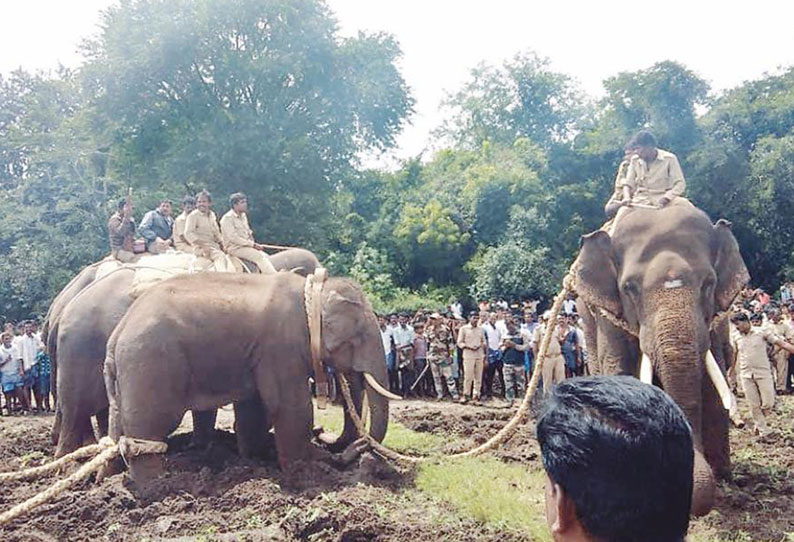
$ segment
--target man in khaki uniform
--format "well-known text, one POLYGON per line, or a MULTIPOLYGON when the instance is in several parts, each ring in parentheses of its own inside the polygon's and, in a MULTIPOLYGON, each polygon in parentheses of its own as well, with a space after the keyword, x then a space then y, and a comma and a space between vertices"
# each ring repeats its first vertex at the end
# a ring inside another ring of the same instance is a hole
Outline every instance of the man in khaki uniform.
MULTIPOLYGON (((774 367, 774 377, 776 390, 781 394, 785 392, 785 386, 788 373, 790 353, 777 345, 773 352, 772 359, 774 367)), ((783 321, 782 316, 779 310, 774 310, 769 313, 770 320, 767 327, 778 337, 789 343, 794 343, 794 331, 787 323, 783 321)))
POLYGON ((658 149, 655 137, 649 131, 641 131, 632 138, 627 147, 633 151, 627 173, 625 184, 630 191, 632 203, 662 207, 683 196, 686 189, 686 182, 677 157, 670 152, 658 149))
POLYGON ((227 259, 222 247, 222 238, 215 213, 210 208, 212 202, 210 193, 205 190, 198 194, 196 199, 197 207, 186 218, 184 237, 193 248, 196 255, 212 260, 215 270, 222 272, 231 271, 228 266, 227 259))
POLYGON ((253 262, 262 274, 269 274, 277 272, 264 251, 264 246, 255 242, 247 217, 247 199, 244 193, 235 193, 230 196, 231 209, 220 219, 220 228, 226 252, 231 255, 253 262))
MULTIPOLYGON (((557 326, 550 341, 546 356, 542 370, 543 390, 545 396, 549 393, 553 385, 562 381, 565 379, 565 364, 561 346, 564 336, 559 336, 560 327, 557 326)), ((542 324, 537 326, 534 330, 532 344, 536 361, 548 325, 549 315, 549 310, 542 317, 542 324)))
POLYGON ((794 346, 774 335, 769 328, 758 326, 752 326, 747 315, 743 313, 733 315, 731 320, 736 327, 737 332, 732 338, 736 355, 736 362, 743 389, 749 405, 756 432, 763 438, 772 432, 766 424, 765 416, 774 406, 775 392, 772 374, 766 348, 768 344, 780 347, 790 353, 794 353, 794 346))
POLYGON ((472 397, 475 404, 479 402, 483 371, 486 355, 486 339, 483 329, 479 324, 479 317, 478 313, 472 313, 469 318, 469 323, 460 328, 457 339, 457 345, 462 351, 464 370, 463 396, 460 402, 465 403, 472 397))
POLYGON ((193 254, 193 249, 184 236, 187 217, 196 207, 196 198, 192 196, 186 196, 183 198, 182 209, 182 213, 176 217, 173 227, 173 240, 175 249, 178 251, 193 254))

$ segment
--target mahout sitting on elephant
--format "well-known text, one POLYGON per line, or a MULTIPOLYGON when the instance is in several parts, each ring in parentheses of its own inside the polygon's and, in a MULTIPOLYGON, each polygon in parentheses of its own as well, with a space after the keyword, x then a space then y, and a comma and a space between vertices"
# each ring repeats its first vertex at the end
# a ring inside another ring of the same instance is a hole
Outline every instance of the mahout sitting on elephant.
MULTIPOLYGON (((279 464, 286 469, 303 460, 331 459, 331 454, 312 442, 313 401, 308 380, 313 371, 304 291, 307 280, 295 274, 282 273, 271 275, 206 274, 175 277, 154 286, 133 303, 109 340, 104 372, 110 405, 110 437, 117 441, 122 438, 161 442, 177 427, 187 409, 208 410, 233 401, 260 399, 273 423, 279 464)), ((347 278, 329 278, 316 298, 321 305, 319 359, 354 384, 354 391, 365 388, 371 411, 371 436, 382 441, 388 425, 388 399, 378 391, 388 385, 379 329, 375 316, 360 287, 347 278)), ((126 457, 134 481, 143 484, 162 472, 162 457, 156 454, 126 457)))
POLYGON ((727 399, 717 391, 726 391, 723 373, 734 360, 728 338, 727 313, 734 298, 750 277, 726 221, 720 220, 714 225, 704 212, 688 204, 678 205, 674 203, 660 210, 629 208, 610 235, 602 230, 584 236, 577 264, 575 287, 579 295, 579 312, 583 316, 590 355, 589 367, 592 374, 626 374, 639 376, 642 372, 671 396, 686 414, 692 427, 695 452, 694 484, 692 510, 696 515, 705 513, 714 505, 715 477, 728 477, 730 470, 727 414, 723 406, 727 399))
MULTIPOLYGON (((54 371, 57 367, 56 386, 58 393, 55 422, 53 426, 53 442, 57 444, 56 457, 60 457, 75 450, 81 446, 96 441, 90 417, 96 416, 100 436, 107 435, 107 414, 108 402, 102 372, 107 342, 112 332, 140 291, 172 275, 154 272, 144 278, 145 288, 136 279, 136 266, 124 266, 99 274, 100 278, 94 279, 97 274, 94 268, 91 282, 70 298, 65 308, 53 314, 54 332, 51 336, 56 347, 52 349, 54 371)), ((285 271, 294 270, 305 276, 320 266, 316 256, 308 250, 295 248, 280 252, 269 258, 276 268, 285 271)), ((214 426, 215 410, 205 413, 194 412, 194 433, 196 444, 200 445, 207 441, 214 426)), ((261 416, 254 405, 234 405, 237 416, 253 415, 256 423, 261 424, 261 416)), ((255 454, 262 447, 248 442, 248 447, 241 446, 241 452, 247 455, 255 454)), ((155 264, 161 256, 149 256, 147 261, 155 264)), ((80 274, 79 282, 83 282, 85 271, 80 274)))

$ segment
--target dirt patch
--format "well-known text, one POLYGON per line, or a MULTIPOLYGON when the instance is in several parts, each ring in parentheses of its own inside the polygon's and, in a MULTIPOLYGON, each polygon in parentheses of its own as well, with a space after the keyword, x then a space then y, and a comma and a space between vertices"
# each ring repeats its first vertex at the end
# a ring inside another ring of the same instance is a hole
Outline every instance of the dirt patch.
MULTIPOLYGON (((301 484, 291 484, 271 460, 244 460, 237 456, 231 435, 221 431, 217 444, 206 452, 187 449, 187 435, 173 437, 167 460, 168 474, 161 480, 161 499, 141 500, 133 493, 126 475, 111 476, 98 484, 90 479, 6 528, 3 539, 10 541, 227 541, 421 541, 442 540, 529 541, 525 533, 491 527, 455 512, 453 504, 435 502, 414 488, 412 471, 396 472, 367 454, 357 467, 342 471, 315 464, 302 467, 301 484)), ((760 444, 749 428, 731 430, 733 453, 733 481, 722 484, 716 509, 706 517, 692 521, 691 540, 780 542, 794 527, 794 397, 783 397, 769 423, 780 430, 777 440, 760 444)), ((449 436, 444 451, 455 452, 484 442, 504 425, 514 413, 495 400, 483 407, 445 403, 410 401, 393 407, 393 418, 413 430, 449 436)), ((51 416, 0 418, 0 452, 4 460, 1 470, 12 470, 40 463, 51 456, 50 434, 51 416)), ((505 461, 524 464, 530 469, 540 469, 539 452, 530 421, 494 454, 505 461)), ((1 485, 0 507, 3 511, 46 488, 56 477, 41 480, 1 485)), ((221 416, 221 428, 231 425, 221 416)), ((750 416, 742 403, 746 420, 750 416)))

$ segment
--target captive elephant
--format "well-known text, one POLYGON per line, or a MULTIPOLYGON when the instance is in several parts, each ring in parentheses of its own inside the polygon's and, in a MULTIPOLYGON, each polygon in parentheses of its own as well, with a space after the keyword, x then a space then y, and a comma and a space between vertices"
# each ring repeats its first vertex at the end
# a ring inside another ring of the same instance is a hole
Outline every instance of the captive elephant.
POLYGON ((633 208, 620 219, 611 235, 602 230, 584 236, 579 256, 575 287, 579 295, 578 306, 583 317, 587 343, 591 353, 590 369, 593 374, 641 374, 663 388, 677 403, 688 417, 693 433, 695 460, 692 511, 696 516, 707 513, 713 505, 716 487, 715 477, 725 478, 730 475, 728 420, 718 389, 726 390, 724 374, 734 357, 728 339, 727 318, 711 324, 718 313, 728 310, 740 289, 750 278, 728 221, 720 220, 713 225, 705 213, 687 203, 656 210, 633 208), (635 333, 625 332, 624 327, 633 329, 635 333))
MULTIPOLYGON (((117 441, 121 437, 162 442, 177 427, 187 409, 208 410, 233 401, 260 399, 275 429, 275 443, 280 466, 286 470, 300 460, 332 459, 332 454, 312 441, 313 412, 311 391, 308 380, 312 373, 309 329, 304 301, 304 279, 294 274, 282 273, 274 275, 207 274, 173 277, 154 286, 134 302, 110 338, 104 370, 110 405, 110 437, 117 441)), ((321 360, 352 383, 357 390, 365 388, 370 407, 370 435, 380 441, 386 435, 389 401, 383 393, 388 383, 378 324, 374 314, 360 287, 347 278, 328 278, 319 296, 321 305, 321 360)), ((127 457, 132 478, 141 485, 163 472, 163 459, 160 453, 127 457)))
MULTIPOLYGON (((96 440, 90 417, 96 416, 100 437, 107 434, 107 416, 108 402, 102 374, 102 368, 106 353, 106 344, 113 330, 124 315, 134 300, 130 293, 130 287, 135 273, 134 269, 123 267, 111 272, 91 284, 72 299, 61 313, 58 321, 57 356, 53 358, 53 366, 58 368, 56 383, 58 398, 55 420, 52 431, 53 441, 57 446, 55 457, 60 457, 96 440)), ((307 250, 294 248, 280 252, 269 258, 277 270, 297 270, 304 275, 312 272, 320 266, 315 254, 307 250)), ((209 413, 194 413, 194 433, 199 443, 211 434, 215 420, 214 411, 209 413)), ((247 408, 243 405, 235 405, 236 412, 241 408, 247 408)))

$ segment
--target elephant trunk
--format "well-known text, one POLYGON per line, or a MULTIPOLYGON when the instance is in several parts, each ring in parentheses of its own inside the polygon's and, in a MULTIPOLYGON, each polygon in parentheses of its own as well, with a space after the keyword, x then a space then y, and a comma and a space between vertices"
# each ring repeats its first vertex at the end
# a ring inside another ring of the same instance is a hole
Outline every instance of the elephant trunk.
POLYGON ((697 320, 689 309, 689 314, 660 307, 656 312, 654 346, 652 350, 652 360, 654 372, 666 393, 671 396, 685 414, 691 426, 693 439, 694 453, 693 487, 691 509, 693 515, 704 515, 713 507, 715 496, 716 484, 713 472, 705 458, 703 450, 702 380, 705 378, 703 361, 705 353, 700 351, 695 327, 697 320))

